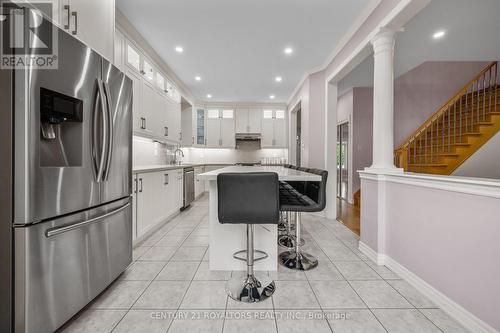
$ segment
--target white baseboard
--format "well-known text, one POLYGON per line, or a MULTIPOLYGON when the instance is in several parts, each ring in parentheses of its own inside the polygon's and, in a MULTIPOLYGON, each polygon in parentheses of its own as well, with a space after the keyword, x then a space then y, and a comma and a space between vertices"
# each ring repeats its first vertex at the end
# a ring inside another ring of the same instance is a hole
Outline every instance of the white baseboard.
POLYGON ((367 257, 378 265, 385 265, 385 262, 386 256, 382 254, 379 254, 372 249, 361 241, 359 241, 359 247, 358 247, 361 252, 367 256, 367 257))
POLYGON ((444 311, 472 332, 479 333, 500 333, 498 331, 483 321, 454 301, 449 298, 438 290, 389 256, 383 254, 379 254, 362 242, 359 242, 359 250, 365 254, 369 259, 380 265, 385 265, 409 283, 438 306, 444 311))

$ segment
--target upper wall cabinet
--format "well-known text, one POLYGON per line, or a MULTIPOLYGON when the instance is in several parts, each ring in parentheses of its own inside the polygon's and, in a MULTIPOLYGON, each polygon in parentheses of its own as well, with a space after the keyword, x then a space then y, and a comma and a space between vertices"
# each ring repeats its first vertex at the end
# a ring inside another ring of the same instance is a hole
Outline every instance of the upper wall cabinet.
POLYGON ((159 141, 176 143, 181 141, 181 112, 180 95, 175 87, 166 77, 163 73, 159 71, 152 61, 122 33, 118 29, 116 33, 115 56, 114 58, 116 66, 122 69, 133 82, 133 126, 134 134, 151 138, 159 141))
POLYGON ((219 148, 235 148, 235 133, 234 110, 230 109, 207 109, 206 130, 206 147, 219 148))
POLYGON ((241 108, 236 110, 235 118, 236 128, 236 133, 261 133, 262 109, 251 109, 241 108))
POLYGON ((262 135, 261 144, 262 148, 286 148, 286 114, 284 110, 274 110, 266 109, 262 111, 262 135))
MULTIPOLYGON (((66 31, 79 39, 109 60, 113 60, 114 45, 113 41, 114 37, 115 19, 115 0, 52 0, 54 10, 52 15, 54 22, 66 31)), ((35 7, 37 2, 34 2, 35 7)))

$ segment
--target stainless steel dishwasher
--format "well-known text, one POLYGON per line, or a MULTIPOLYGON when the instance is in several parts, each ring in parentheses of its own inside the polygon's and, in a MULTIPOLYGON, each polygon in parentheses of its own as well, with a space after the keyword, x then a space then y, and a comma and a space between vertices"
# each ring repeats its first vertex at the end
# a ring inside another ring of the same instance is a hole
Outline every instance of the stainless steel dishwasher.
POLYGON ((195 198, 194 181, 194 168, 192 167, 186 167, 188 168, 184 168, 184 179, 183 204, 183 208, 181 209, 186 209, 194 199, 195 198))

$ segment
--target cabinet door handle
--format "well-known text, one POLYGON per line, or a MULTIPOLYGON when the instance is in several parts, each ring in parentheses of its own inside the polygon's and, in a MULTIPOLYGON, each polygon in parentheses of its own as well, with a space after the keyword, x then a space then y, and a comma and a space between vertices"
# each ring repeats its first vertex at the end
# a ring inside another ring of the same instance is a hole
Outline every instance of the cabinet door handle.
POLYGON ((134 179, 134 191, 132 192, 137 193, 138 191, 138 181, 137 177, 135 178, 134 179))
POLYGON ((74 18, 75 23, 75 27, 73 31, 72 32, 73 35, 77 35, 78 31, 78 13, 75 11, 74 10, 71 14, 74 18))
POLYGON ((140 70, 140 74, 144 75, 147 73, 143 70, 140 70))
POLYGON ((182 141, 182 132, 179 132, 179 140, 182 141))
POLYGON ((164 136, 168 136, 168 131, 169 133, 168 127, 164 127, 165 131, 164 136))
POLYGON ((141 177, 139 180, 140 185, 139 190, 140 193, 144 192, 143 191, 143 180, 141 177))
POLYGON ((65 31, 66 30, 69 30, 70 26, 71 14, 70 6, 68 5, 64 5, 64 10, 66 10, 67 14, 67 22, 64 26, 65 31))
POLYGON ((205 147, 207 144, 207 139, 205 137, 204 143, 205 141, 205 147))
POLYGON ((192 143, 194 146, 194 135, 192 138, 192 143))
POLYGON ((141 129, 146 129, 146 119, 143 117, 139 118, 141 119, 141 129))
POLYGON ((169 183, 169 174, 164 174, 164 185, 168 185, 169 183))

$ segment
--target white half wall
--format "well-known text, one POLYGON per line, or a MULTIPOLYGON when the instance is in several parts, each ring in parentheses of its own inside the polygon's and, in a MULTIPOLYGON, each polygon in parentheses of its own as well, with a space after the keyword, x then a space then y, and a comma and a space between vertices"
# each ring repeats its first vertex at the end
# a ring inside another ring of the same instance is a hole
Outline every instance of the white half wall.
POLYGON ((500 131, 496 135, 487 142, 452 173, 452 175, 457 176, 487 178, 500 179, 500 131))

